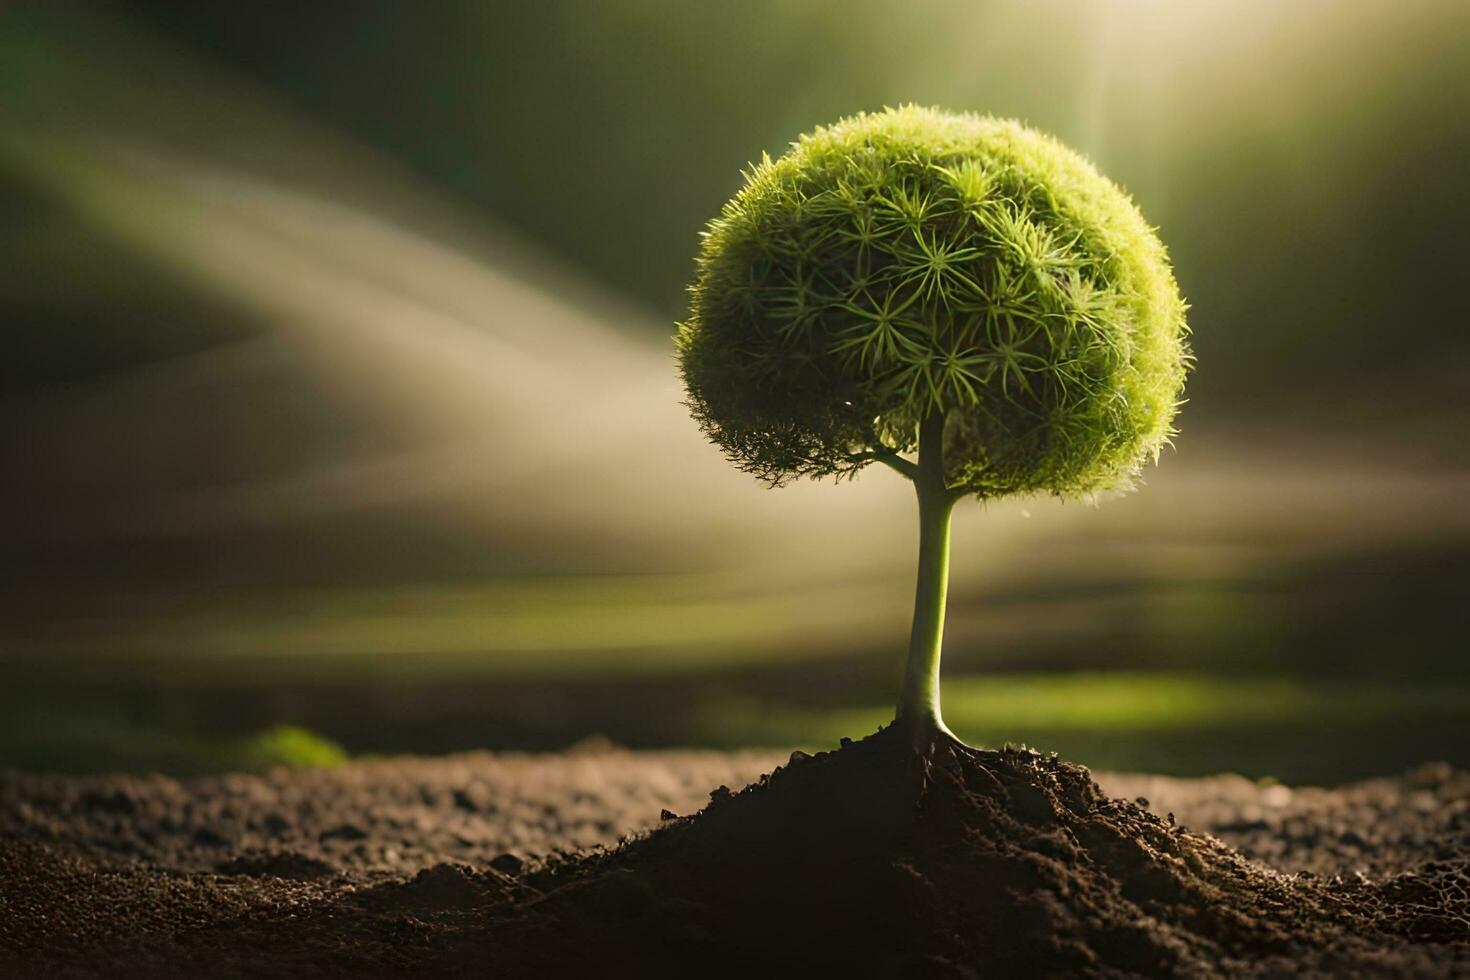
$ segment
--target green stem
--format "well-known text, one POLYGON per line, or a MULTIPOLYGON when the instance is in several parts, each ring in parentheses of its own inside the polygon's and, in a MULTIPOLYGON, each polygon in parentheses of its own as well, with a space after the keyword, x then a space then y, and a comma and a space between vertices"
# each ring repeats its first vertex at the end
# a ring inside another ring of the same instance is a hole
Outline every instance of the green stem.
POLYGON ((938 733, 948 734, 940 713, 939 672, 948 580, 951 515, 957 498, 945 486, 942 461, 943 415, 937 413, 924 420, 920 427, 919 451, 914 482, 919 503, 920 541, 914 613, 903 689, 897 710, 897 722, 908 730, 918 743, 938 733))

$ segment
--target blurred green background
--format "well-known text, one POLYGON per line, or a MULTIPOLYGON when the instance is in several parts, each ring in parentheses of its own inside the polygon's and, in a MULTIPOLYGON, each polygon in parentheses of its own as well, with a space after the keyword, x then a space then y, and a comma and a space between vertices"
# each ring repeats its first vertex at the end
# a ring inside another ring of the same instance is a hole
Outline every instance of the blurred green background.
POLYGON ((1188 299, 1198 357, 1177 445, 1138 493, 1088 506, 1035 501, 971 507, 959 516, 945 669, 946 716, 976 743, 1025 742, 1101 767, 1335 781, 1442 759, 1470 766, 1470 446, 1466 275, 1470 270, 1470 5, 1445 2, 1167 2, 1160 0, 455 3, 331 2, 293 6, 176 0, 131 4, 19 2, 0 10, 0 766, 188 772, 375 753, 559 747, 595 733, 636 746, 830 744, 883 722, 901 673, 915 545, 913 502, 892 474, 769 492, 727 467, 683 413, 669 342, 701 225, 738 186, 743 164, 840 114, 910 101, 1019 117, 1078 147, 1134 195, 1169 245, 1188 299))

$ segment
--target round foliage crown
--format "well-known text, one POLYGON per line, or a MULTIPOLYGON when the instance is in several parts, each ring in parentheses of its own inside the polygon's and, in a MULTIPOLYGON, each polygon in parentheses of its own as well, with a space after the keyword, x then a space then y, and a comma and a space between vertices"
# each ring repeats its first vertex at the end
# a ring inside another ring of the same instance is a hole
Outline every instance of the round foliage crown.
POLYGON ((704 431, 737 465, 776 486, 798 476, 846 476, 884 454, 914 451, 923 419, 942 417, 943 472, 947 487, 984 497, 1041 491, 1070 496, 1126 487, 1168 439, 1189 361, 1184 308, 1163 246, 1126 194, 1065 145, 1013 121, 908 106, 851 117, 800 138, 784 156, 749 168, 745 185, 704 232, 689 318, 678 326, 677 349, 691 410, 704 431))

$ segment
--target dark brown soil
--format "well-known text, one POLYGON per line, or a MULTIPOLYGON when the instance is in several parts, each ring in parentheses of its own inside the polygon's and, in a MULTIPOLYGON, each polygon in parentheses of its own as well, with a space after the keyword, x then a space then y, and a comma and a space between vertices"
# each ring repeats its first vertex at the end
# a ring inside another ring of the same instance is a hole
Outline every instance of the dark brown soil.
POLYGON ((738 794, 721 787, 693 818, 693 783, 721 766, 736 786, 765 758, 584 752, 549 760, 472 757, 365 764, 330 773, 237 777, 186 784, 150 779, 0 776, 0 976, 720 976, 977 977, 1072 976, 1470 976, 1470 776, 1441 767, 1331 792, 1257 786, 1238 779, 1195 781, 1110 776, 1110 791, 1153 793, 1152 807, 1105 796, 1085 770, 1028 751, 978 752, 943 746, 925 766, 901 741, 883 733, 838 751, 791 761, 738 794), (664 826, 612 851, 586 838, 621 830, 631 811, 663 803, 664 826), (1274 864, 1274 869, 1180 823, 1199 820, 1274 864), (557 789, 538 796, 516 783, 548 782, 557 789), (640 774, 653 791, 627 803, 640 774))

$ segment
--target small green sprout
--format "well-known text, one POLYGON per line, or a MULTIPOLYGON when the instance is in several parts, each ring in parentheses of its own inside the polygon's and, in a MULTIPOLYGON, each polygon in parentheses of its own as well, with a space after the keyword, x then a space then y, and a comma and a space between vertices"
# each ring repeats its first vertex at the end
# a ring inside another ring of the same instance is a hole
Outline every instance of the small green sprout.
POLYGON ((873 462, 883 463, 916 484, 920 511, 919 573, 907 671, 896 717, 920 745, 947 734, 939 710, 939 662, 947 584, 950 516, 958 499, 1044 493, 1073 498, 1126 489, 1168 441, 1189 362, 1185 310, 1163 246, 1126 194, 1065 145, 1013 121, 909 106, 851 117, 800 138, 784 156, 750 167, 744 186, 703 233, 689 318, 678 326, 677 349, 692 416, 734 464, 774 487, 798 478, 850 477, 873 462))

